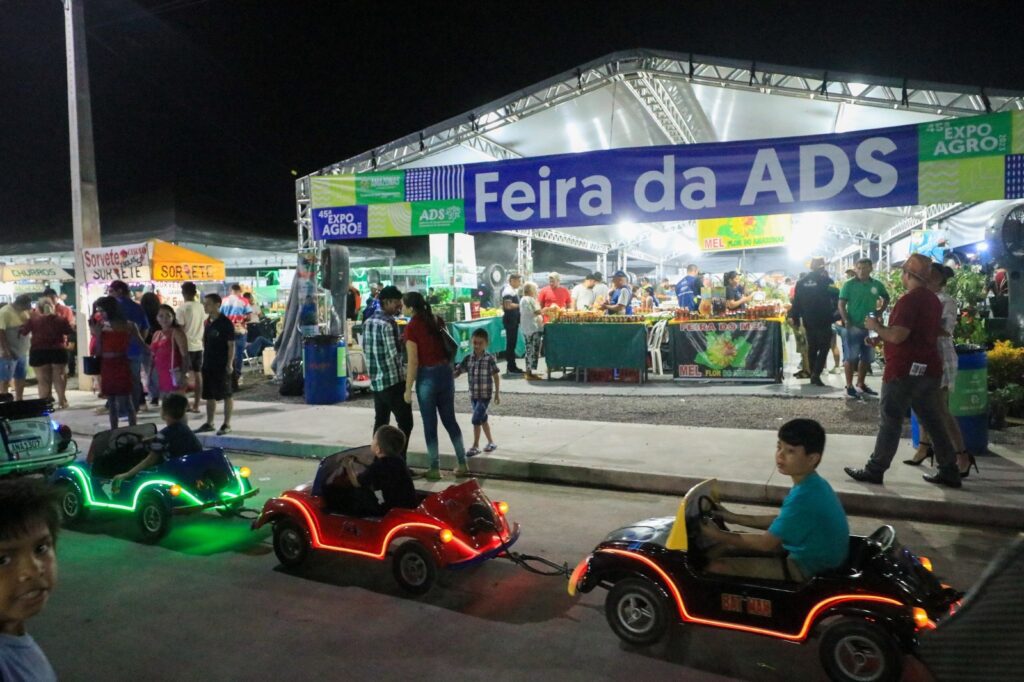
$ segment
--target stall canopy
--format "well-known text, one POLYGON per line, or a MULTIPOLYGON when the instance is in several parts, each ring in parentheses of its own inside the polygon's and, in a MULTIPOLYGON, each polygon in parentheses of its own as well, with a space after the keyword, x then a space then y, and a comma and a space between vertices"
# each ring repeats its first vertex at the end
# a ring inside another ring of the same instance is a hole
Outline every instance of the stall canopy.
POLYGON ((158 239, 152 239, 145 242, 84 250, 85 278, 88 283, 107 282, 118 279, 130 282, 136 282, 221 281, 225 280, 225 270, 223 262, 199 252, 190 250, 158 239))
POLYGON ((0 282, 39 281, 67 281, 75 279, 72 275, 55 264, 41 263, 13 263, 11 264, 0 264, 0 282))
MULTIPOLYGON (((994 214, 1001 206, 988 201, 1020 198, 1024 172, 1024 102, 1021 93, 789 67, 647 50, 611 54, 443 122, 322 169, 296 181, 301 249, 324 237, 337 238, 440 232, 495 232, 565 245, 600 254, 614 251, 651 264, 724 257, 716 242, 700 238, 703 218, 793 214, 785 247, 760 243, 759 256, 800 262, 813 253, 836 253, 845 248, 880 249, 884 259, 891 244, 926 225, 931 228, 971 207, 994 214), (559 207, 559 179, 567 190, 559 207)), ((957 239, 979 239, 981 233, 961 227, 953 231, 957 239)))

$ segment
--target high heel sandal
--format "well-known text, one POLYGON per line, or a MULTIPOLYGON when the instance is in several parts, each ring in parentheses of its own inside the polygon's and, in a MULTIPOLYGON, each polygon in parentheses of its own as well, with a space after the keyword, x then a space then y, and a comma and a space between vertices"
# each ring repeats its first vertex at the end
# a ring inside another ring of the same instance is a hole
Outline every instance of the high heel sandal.
POLYGON ((924 455, 919 458, 915 455, 915 457, 911 459, 904 459, 902 463, 913 466, 920 466, 925 460, 929 460, 932 467, 934 467, 934 452, 932 447, 929 444, 924 455))
POLYGON ((966 454, 968 458, 968 465, 966 470, 960 470, 960 475, 961 479, 968 478, 971 468, 973 467, 976 473, 980 473, 976 460, 974 455, 968 452, 957 453, 958 456, 962 454, 966 454))

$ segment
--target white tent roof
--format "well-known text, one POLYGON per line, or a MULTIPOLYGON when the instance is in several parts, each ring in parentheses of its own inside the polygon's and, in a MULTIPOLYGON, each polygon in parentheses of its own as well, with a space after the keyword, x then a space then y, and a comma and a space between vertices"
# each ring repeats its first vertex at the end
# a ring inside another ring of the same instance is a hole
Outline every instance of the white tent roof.
MULTIPOLYGON (((1021 93, 984 90, 974 87, 903 81, 859 75, 808 70, 646 50, 637 50, 612 54, 431 127, 323 169, 313 175, 468 163, 602 149, 822 134, 919 123, 950 117, 1024 109, 1021 93)), ((801 216, 806 228, 822 239, 815 246, 824 252, 863 242, 891 243, 928 220, 933 223, 967 208, 961 205, 843 211, 801 216)), ((600 252, 623 247, 633 257, 653 261, 688 257, 694 250, 696 225, 689 221, 682 223, 582 227, 563 230, 530 230, 531 237, 600 252)), ((308 176, 296 183, 300 216, 309 196, 308 176)), ((959 230, 962 243, 979 240, 982 234, 959 230)))

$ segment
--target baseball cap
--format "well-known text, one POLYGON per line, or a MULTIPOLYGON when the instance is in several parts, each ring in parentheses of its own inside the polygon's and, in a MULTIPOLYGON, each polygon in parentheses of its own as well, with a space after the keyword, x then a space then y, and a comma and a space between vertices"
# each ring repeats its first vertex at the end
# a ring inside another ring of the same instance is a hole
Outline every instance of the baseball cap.
POLYGON ((594 271, 596 272, 591 273, 587 278, 594 280, 596 282, 600 282, 604 279, 602 273, 594 271))
POLYGON ((559 281, 561 277, 559 273, 555 271, 553 271, 548 273, 548 278, 550 279, 554 278, 555 279, 559 279, 559 281))
POLYGON ((613 273, 612 277, 615 278, 621 277, 622 278, 626 278, 627 276, 625 272, 621 270, 618 270, 614 273, 613 273))
POLYGON ((397 300, 402 298, 402 293, 395 285, 388 285, 383 288, 378 295, 378 300, 397 300))

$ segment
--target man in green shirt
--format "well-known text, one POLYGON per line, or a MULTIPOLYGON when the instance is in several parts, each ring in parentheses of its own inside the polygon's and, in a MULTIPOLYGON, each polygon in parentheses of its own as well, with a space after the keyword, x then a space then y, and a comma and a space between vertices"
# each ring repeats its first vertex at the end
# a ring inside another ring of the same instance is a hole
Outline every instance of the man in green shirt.
POLYGON ((844 283, 839 295, 839 310, 846 332, 844 336, 844 362, 847 395, 852 398, 858 398, 859 394, 870 395, 878 395, 875 391, 866 386, 865 377, 873 358, 873 348, 866 343, 868 332, 863 321, 869 316, 880 315, 889 304, 889 296, 883 284, 871 276, 873 265, 869 258, 863 258, 856 263, 856 277, 848 280, 844 283), (853 375, 856 367, 858 381, 856 389, 853 384, 853 375))

